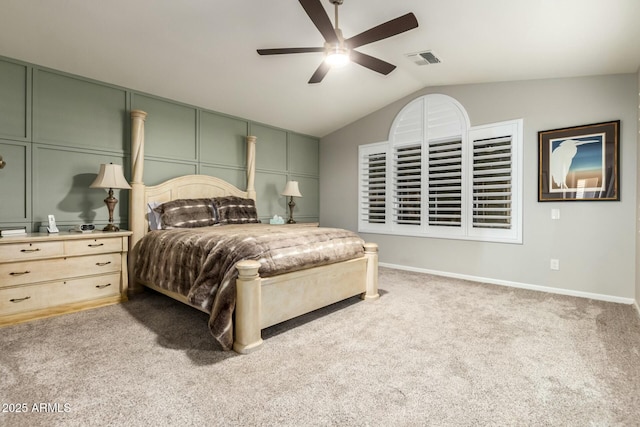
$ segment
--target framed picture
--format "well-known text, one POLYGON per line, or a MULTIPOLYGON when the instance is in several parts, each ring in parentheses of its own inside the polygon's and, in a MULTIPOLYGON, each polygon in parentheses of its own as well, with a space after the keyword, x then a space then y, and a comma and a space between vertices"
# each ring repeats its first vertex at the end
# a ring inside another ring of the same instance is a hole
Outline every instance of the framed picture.
POLYGON ((539 167, 538 201, 620 201, 619 182, 619 140, 620 120, 607 122, 538 132, 539 145, 538 149, 539 167))

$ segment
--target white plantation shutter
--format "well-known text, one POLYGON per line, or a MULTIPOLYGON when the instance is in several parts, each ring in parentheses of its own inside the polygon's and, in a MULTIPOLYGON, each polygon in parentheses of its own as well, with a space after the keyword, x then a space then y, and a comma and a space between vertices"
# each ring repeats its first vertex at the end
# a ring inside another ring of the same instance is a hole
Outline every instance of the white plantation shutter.
POLYGON ((387 162, 386 143, 383 147, 378 144, 370 146, 361 146, 359 152, 360 161, 359 166, 360 192, 359 190, 359 223, 361 228, 366 228, 372 225, 385 225, 387 218, 386 212, 387 202, 387 162))
POLYGON ((476 127, 469 130, 469 139, 472 147, 470 155, 471 168, 469 201, 471 210, 470 226, 468 233, 470 237, 485 240, 520 243, 522 239, 522 120, 515 120, 476 127))
POLYGON ((395 224, 406 225, 420 225, 422 220, 422 147, 420 143, 419 144, 407 145, 394 148, 394 169, 393 182, 394 196, 393 219, 395 224))
POLYGON ((473 140, 473 204, 472 227, 477 228, 497 228, 510 229, 512 225, 511 217, 512 211, 512 152, 511 148, 512 136, 505 136, 496 138, 473 140))
POLYGON ((469 120, 463 107, 452 98, 438 93, 417 98, 403 108, 392 124, 388 143, 368 144, 359 147, 359 230, 402 235, 518 243, 522 243, 522 143, 523 121, 519 120, 469 127, 469 120))
POLYGON ((451 141, 429 143, 428 154, 428 225, 433 226, 461 227, 462 222, 462 141, 459 139, 451 141))

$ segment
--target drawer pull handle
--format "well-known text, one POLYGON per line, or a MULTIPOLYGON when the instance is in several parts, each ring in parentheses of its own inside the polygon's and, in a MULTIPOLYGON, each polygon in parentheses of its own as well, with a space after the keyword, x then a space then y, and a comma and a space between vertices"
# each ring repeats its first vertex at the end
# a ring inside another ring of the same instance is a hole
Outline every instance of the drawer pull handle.
POLYGON ((111 283, 107 283, 109 284, 100 285, 96 285, 96 288, 101 289, 103 289, 107 287, 111 286, 111 283))
POLYGON ((96 265, 101 266, 105 266, 111 264, 111 262, 109 261, 107 262, 100 262, 96 263, 96 265))
POLYGON ((104 246, 104 243, 101 243, 97 244, 88 244, 88 247, 99 247, 104 246))
POLYGON ((21 252, 25 253, 36 252, 42 250, 38 248, 33 248, 35 249, 21 249, 21 252))
POLYGON ((27 296, 23 298, 18 298, 10 299, 10 302, 15 303, 23 302, 24 301, 30 299, 30 296, 27 296))
POLYGON ((25 271, 23 272, 11 272, 10 275, 13 276, 18 276, 26 274, 28 274, 31 272, 29 271, 25 271))

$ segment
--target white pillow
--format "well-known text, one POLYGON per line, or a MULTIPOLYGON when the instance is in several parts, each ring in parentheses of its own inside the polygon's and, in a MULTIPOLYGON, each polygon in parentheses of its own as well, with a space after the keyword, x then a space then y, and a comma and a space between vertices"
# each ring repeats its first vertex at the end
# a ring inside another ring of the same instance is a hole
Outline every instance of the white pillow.
POLYGON ((161 219, 161 214, 154 210, 156 207, 162 204, 161 202, 155 201, 147 203, 147 213, 149 225, 150 230, 158 230, 162 228, 161 219))

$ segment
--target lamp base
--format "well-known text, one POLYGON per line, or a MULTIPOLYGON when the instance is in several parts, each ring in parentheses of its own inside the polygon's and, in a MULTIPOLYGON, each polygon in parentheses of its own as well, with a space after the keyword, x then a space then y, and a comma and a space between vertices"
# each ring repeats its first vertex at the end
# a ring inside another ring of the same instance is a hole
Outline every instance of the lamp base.
POLYGON ((293 218, 293 210, 295 206, 295 203, 293 199, 293 196, 290 196, 290 200, 288 204, 289 208, 289 217, 287 223, 288 224, 295 224, 296 222, 293 218))
POLYGON ((104 201, 107 206, 108 210, 109 218, 109 222, 107 226, 102 231, 108 232, 112 232, 119 231, 119 228, 113 224, 113 212, 116 205, 119 200, 113 196, 113 190, 114 189, 110 188, 108 193, 108 197, 104 201))
POLYGON ((112 223, 109 224, 103 228, 103 231, 108 232, 115 232, 120 230, 118 226, 117 226, 112 223))

